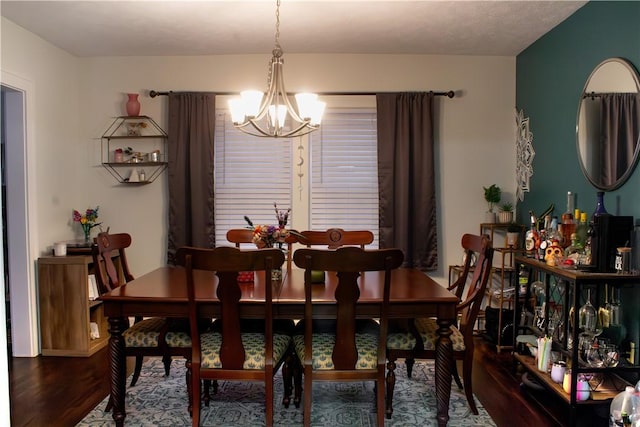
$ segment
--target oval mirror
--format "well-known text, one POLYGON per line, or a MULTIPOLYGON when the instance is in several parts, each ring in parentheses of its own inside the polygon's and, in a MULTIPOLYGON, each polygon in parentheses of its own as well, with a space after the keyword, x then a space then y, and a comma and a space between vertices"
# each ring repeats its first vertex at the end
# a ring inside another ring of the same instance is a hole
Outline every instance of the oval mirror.
POLYGON ((578 159, 585 177, 598 189, 610 191, 620 187, 630 176, 638 160, 640 149, 640 81, 638 73, 631 63, 621 58, 612 58, 604 61, 597 66, 586 81, 579 106, 576 128, 578 159))

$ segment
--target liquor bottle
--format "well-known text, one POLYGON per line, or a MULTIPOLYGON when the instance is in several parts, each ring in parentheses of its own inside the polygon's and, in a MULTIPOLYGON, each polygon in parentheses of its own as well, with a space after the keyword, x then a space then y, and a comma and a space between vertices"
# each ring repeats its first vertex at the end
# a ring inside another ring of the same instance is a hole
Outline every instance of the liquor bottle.
POLYGON ((530 228, 526 233, 525 238, 525 248, 527 252, 527 256, 533 258, 537 258, 537 251, 539 247, 539 234, 537 228, 537 220, 533 212, 534 211, 529 211, 530 215, 530 219, 531 223, 530 228))
POLYGON ((547 239, 553 244, 555 243, 560 246, 563 245, 564 240, 563 235, 559 232, 559 228, 558 219, 556 215, 551 218, 550 228, 547 232, 547 239))
POLYGON ((584 252, 584 246, 580 242, 576 233, 572 233, 571 238, 571 244, 566 248, 565 253, 565 258, 571 259, 575 265, 579 265, 583 262, 584 252))
POLYGON ((549 239, 549 235, 551 220, 551 216, 547 214, 544 218, 544 223, 543 227, 539 231, 539 241, 540 241, 538 249, 538 260, 543 261, 545 260, 545 252, 548 246, 549 248, 551 243, 549 239))
POLYGON ((580 221, 576 228, 576 233, 579 241, 583 247, 585 247, 587 239, 588 226, 587 221, 587 216, 586 212, 581 212, 580 217, 580 221))

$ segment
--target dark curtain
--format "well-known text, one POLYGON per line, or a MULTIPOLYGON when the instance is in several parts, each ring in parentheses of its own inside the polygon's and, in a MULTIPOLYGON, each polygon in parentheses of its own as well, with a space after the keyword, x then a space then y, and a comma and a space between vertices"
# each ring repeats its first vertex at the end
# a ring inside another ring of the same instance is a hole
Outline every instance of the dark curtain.
POLYGON ((379 227, 381 249, 394 247, 402 249, 405 255, 405 267, 413 267, 425 271, 437 270, 437 235, 436 212, 433 129, 433 93, 395 93, 395 94, 377 94, 378 161, 379 197, 380 220, 379 227))
POLYGON ((215 122, 215 93, 179 93, 171 92, 169 96, 168 149, 169 212, 168 263, 174 264, 176 250, 184 245, 209 248, 215 247, 214 199, 214 144, 215 122))
POLYGON ((602 184, 606 186, 613 185, 629 170, 633 163, 640 133, 640 96, 636 93, 609 93, 601 95, 601 142, 600 146, 602 151, 602 184))

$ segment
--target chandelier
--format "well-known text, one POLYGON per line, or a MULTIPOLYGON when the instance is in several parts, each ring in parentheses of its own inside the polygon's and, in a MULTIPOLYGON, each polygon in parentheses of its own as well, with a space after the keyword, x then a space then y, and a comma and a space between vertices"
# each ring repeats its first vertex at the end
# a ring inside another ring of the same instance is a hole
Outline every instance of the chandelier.
POLYGON ((233 123, 236 128, 248 134, 260 137, 268 137, 281 138, 302 136, 320 128, 319 127, 326 103, 317 100, 317 95, 310 93, 300 93, 295 95, 296 111, 285 89, 283 73, 283 52, 279 43, 280 30, 279 32, 280 21, 279 12, 281 0, 277 0, 276 18, 275 44, 269 66, 267 95, 257 90, 249 90, 241 92, 241 97, 229 100, 229 106, 233 123))

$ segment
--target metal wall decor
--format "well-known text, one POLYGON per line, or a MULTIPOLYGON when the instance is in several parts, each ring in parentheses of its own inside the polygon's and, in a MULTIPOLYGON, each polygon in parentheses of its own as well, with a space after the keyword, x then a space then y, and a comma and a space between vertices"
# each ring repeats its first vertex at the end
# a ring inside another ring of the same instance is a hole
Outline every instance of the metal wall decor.
POLYGON ((529 118, 524 116, 524 111, 516 109, 516 114, 515 114, 517 130, 516 142, 517 146, 516 177, 516 193, 519 201, 524 201, 524 193, 530 191, 529 187, 530 179, 533 174, 533 160, 535 153, 533 146, 533 135, 529 127, 529 118))

